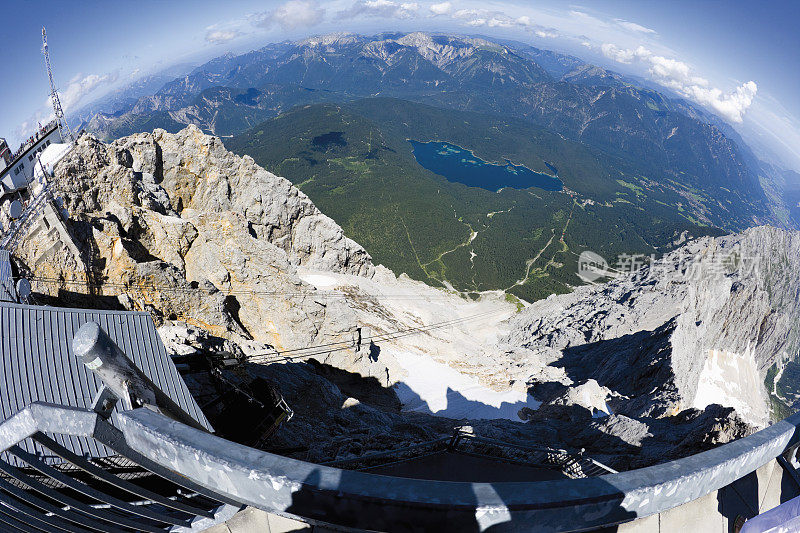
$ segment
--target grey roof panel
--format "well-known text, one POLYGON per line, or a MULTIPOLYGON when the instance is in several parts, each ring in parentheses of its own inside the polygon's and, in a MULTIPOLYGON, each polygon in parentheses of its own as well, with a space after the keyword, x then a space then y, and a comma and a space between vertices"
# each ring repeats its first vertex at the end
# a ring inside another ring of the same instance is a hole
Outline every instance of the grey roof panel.
MULTIPOLYGON (((87 321, 96 321, 146 375, 190 415, 211 431, 211 426, 191 394, 166 351, 149 313, 71 309, 0 302, 0 421, 5 420, 34 401, 41 401, 82 408, 90 407, 101 383, 72 352, 71 342, 76 331, 87 321)), ((59 442, 76 453, 102 457, 112 453, 87 439, 70 437, 59 442)), ((26 441, 28 451, 48 453, 32 443, 26 441)))

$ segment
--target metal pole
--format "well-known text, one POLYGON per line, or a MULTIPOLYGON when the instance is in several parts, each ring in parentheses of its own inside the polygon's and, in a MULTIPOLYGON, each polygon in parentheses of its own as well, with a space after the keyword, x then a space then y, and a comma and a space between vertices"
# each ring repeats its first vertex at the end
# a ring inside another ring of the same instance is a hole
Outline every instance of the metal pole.
POLYGON ((73 143, 75 139, 73 134, 67 123, 60 101, 57 89, 54 81, 49 54, 46 32, 44 27, 42 27, 42 35, 43 47, 42 51, 45 59, 46 68, 51 89, 51 101, 62 141, 63 142, 73 143))
POLYGON ((174 401, 162 391, 137 367, 103 330, 96 322, 86 322, 73 337, 72 346, 74 354, 82 359, 85 366, 90 370, 117 396, 121 399, 126 410, 143 407, 161 411, 166 415, 189 426, 206 431, 203 427, 174 401))

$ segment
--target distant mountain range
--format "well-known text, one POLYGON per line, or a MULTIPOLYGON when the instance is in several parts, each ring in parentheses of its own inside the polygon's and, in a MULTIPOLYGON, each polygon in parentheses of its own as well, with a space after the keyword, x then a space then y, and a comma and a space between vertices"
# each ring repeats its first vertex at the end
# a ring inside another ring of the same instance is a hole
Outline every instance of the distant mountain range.
POLYGON ((142 76, 128 83, 80 109, 67 118, 71 124, 83 126, 96 115, 101 114, 112 116, 122 112, 130 111, 136 104, 140 98, 153 94, 167 83, 193 70, 196 66, 189 63, 180 63, 158 72, 142 76))
MULTIPOLYGON (((194 123, 205 131, 229 138, 251 129, 244 140, 233 139, 231 149, 257 157, 258 162, 300 183, 312 177, 286 167, 278 157, 295 157, 299 148, 272 134, 283 126, 259 124, 299 106, 318 104, 346 104, 367 98, 391 97, 387 110, 361 103, 345 111, 372 124, 330 124, 330 130, 314 129, 312 116, 323 111, 291 111, 290 117, 316 136, 340 130, 350 142, 365 140, 353 138, 359 132, 373 131, 389 137, 385 144, 403 152, 404 162, 389 164, 407 175, 425 173, 409 159, 410 145, 397 146, 398 136, 454 141, 458 123, 466 120, 491 128, 510 127, 515 133, 547 136, 550 153, 559 155, 565 186, 585 200, 611 205, 620 198, 633 204, 620 218, 646 245, 631 246, 638 252, 664 249, 674 237, 666 228, 676 232, 688 223, 700 235, 705 225, 732 231, 764 223, 793 227, 792 211, 780 190, 781 172, 760 162, 733 130, 717 118, 679 98, 669 97, 638 82, 572 57, 519 44, 495 42, 487 39, 413 33, 364 36, 341 34, 275 44, 244 54, 222 56, 166 83, 151 94, 123 104, 110 113, 95 113, 86 128, 106 140, 159 127, 174 132, 194 123), (422 115, 450 121, 427 128, 413 107, 427 105, 422 115), (586 158, 570 170, 569 154, 577 150, 586 158), (261 130, 272 145, 259 145, 255 134, 261 130), (392 122, 404 116, 414 124, 408 127, 392 122), (651 215, 649 223, 638 219, 642 210, 651 215), (443 110, 437 116, 429 108, 443 110)), ((466 149, 482 148, 492 161, 510 160, 543 168, 542 150, 517 144, 514 159, 502 151, 513 143, 508 133, 474 129, 456 144, 466 149), (491 149, 485 140, 502 143, 491 149)), ((308 183, 303 189, 379 259, 381 246, 370 247, 367 228, 338 216, 326 204, 333 200, 308 183)), ((432 239, 422 253, 443 252, 464 239, 454 233, 447 239, 432 239)), ((391 268, 412 271, 408 258, 399 261, 400 252, 385 255, 391 268)), ((337 172, 320 175, 321 167, 301 169, 314 175, 315 183, 334 180, 337 172)), ((461 288, 500 288, 500 283, 485 283, 461 284, 461 288)), ((524 276, 525 261, 506 277, 524 276)), ((322 163, 327 156, 324 150, 313 156, 322 163)), ((389 151, 375 155, 383 165, 389 151)), ((579 280, 563 279, 564 288, 579 280)), ((423 266, 417 277, 428 277, 423 266)), ((368 150, 346 156, 362 157, 368 150)), ((531 259, 530 249, 521 254, 531 259)))

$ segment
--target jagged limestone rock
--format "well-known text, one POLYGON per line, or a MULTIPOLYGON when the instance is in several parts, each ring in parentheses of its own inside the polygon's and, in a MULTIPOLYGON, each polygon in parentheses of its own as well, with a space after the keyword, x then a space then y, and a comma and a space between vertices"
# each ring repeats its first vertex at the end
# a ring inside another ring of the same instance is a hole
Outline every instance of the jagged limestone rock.
POLYGON ((800 331, 795 317, 800 316, 800 233, 760 226, 732 236, 701 239, 690 243, 640 271, 600 285, 580 287, 573 292, 534 303, 513 320, 512 329, 503 342, 538 353, 557 349, 562 357, 549 365, 564 369, 573 385, 592 379, 630 399, 611 403, 631 416, 670 416, 690 407, 701 409, 716 402, 736 409, 738 414, 753 425, 764 426, 771 415, 763 381, 768 368, 798 354, 800 331))
POLYGON ((19 254, 33 275, 62 281, 38 288, 55 296, 65 289, 116 296, 123 307, 151 311, 158 323, 180 319, 221 337, 235 339, 244 346, 290 348, 352 338, 355 318, 341 302, 327 302, 307 293, 315 291, 296 276, 297 265, 371 277, 375 271, 367 251, 351 240, 302 193, 291 184, 255 165, 252 160, 227 152, 219 140, 192 126, 175 135, 160 131, 138 134, 105 144, 88 135, 82 136, 73 150, 55 168, 54 186, 69 215, 75 240, 93 278, 75 289, 73 263, 65 259, 48 262, 46 272, 39 258, 47 244, 28 237, 19 254))
POLYGON ((473 302, 372 265, 369 255, 290 183, 225 150, 219 140, 190 127, 178 133, 137 134, 106 145, 87 135, 56 168, 56 191, 70 215, 69 227, 89 275, 80 277, 75 258, 53 247, 44 235, 29 235, 17 253, 27 271, 56 281, 34 287, 64 301, 68 291, 91 295, 82 305, 109 305, 106 294, 120 307, 150 311, 170 352, 185 356, 224 352, 236 356, 275 355, 276 350, 352 342, 361 326, 372 336, 491 311, 492 322, 466 322, 412 336, 315 354, 319 364, 250 365, 250 371, 276 382, 297 412, 291 432, 278 434, 280 445, 311 447, 308 457, 326 460, 443 436, 462 423, 421 413, 401 413, 396 389, 408 376, 407 359, 423 356, 471 377, 497 392, 529 388, 542 406, 522 409, 520 419, 471 421, 478 435, 533 444, 579 448, 622 469, 693 453, 747 434, 767 416, 763 376, 768 367, 797 353, 799 235, 761 227, 740 235, 692 242, 641 273, 536 303, 505 324, 514 307, 495 294, 473 302), (753 256, 761 274, 753 277, 735 257, 753 256), (752 393, 746 402, 724 383, 731 382, 752 393), (349 298, 327 298, 324 287, 336 287, 349 298), (730 269, 719 271, 720 260, 728 260, 730 269))
POLYGON ((260 167, 249 157, 240 157, 227 151, 217 138, 202 134, 196 126, 190 126, 174 135, 158 130, 151 135, 161 151, 150 150, 143 159, 143 172, 151 172, 162 179, 161 185, 170 197, 172 208, 179 213, 186 209, 195 209, 208 212, 231 211, 243 214, 250 226, 250 231, 283 249, 293 265, 345 273, 369 276, 373 271, 370 257, 361 246, 344 236, 342 229, 316 208, 307 196, 285 179, 277 177, 260 167))

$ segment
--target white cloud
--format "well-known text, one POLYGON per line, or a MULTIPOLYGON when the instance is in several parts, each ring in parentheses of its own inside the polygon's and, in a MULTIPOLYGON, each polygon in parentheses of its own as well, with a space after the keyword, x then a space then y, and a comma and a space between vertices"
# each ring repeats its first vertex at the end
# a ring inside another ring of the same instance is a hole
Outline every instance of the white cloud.
MULTIPOLYGON (((95 74, 85 75, 79 73, 69 81, 65 89, 59 91, 59 99, 64 112, 70 114, 85 97, 100 87, 112 84, 119 79, 119 72, 115 71, 101 75, 95 74)), ((37 130, 40 124, 46 124, 55 117, 49 95, 41 107, 30 117, 19 125, 14 132, 15 136, 21 140, 27 138, 37 130)))
POLYGON ((620 63, 630 64, 636 61, 647 65, 649 73, 654 80, 681 95, 711 109, 730 122, 741 123, 745 112, 752 104, 757 92, 757 84, 753 81, 746 82, 729 93, 725 93, 720 89, 712 87, 707 79, 693 74, 689 65, 682 61, 657 55, 650 50, 642 46, 632 49, 624 49, 610 43, 605 43, 601 45, 601 52, 607 57, 620 63))
POLYGON ((513 18, 500 11, 492 11, 484 9, 462 9, 457 11, 453 14, 453 18, 457 19, 470 26, 477 27, 485 26, 495 28, 495 27, 506 28, 517 25, 513 18))
POLYGON ((536 30, 534 31, 535 35, 536 35, 541 38, 554 38, 559 37, 558 33, 552 30, 545 30, 539 29, 541 30, 536 30))
POLYGON ((232 40, 243 34, 237 30, 213 30, 209 29, 206 34, 205 39, 208 42, 212 44, 221 44, 232 40))
POLYGON ((497 11, 484 9, 463 9, 453 12, 451 17, 469 26, 476 27, 503 28, 519 28, 534 32, 538 36, 544 38, 554 38, 560 35, 554 28, 545 28, 533 22, 530 16, 524 15, 517 17, 512 17, 501 11, 497 11))
POLYGON ((701 104, 705 105, 713 109, 722 116, 733 122, 741 123, 745 112, 751 105, 757 93, 757 84, 753 81, 748 81, 740 86, 730 93, 724 94, 720 89, 703 87, 694 85, 682 88, 683 92, 689 97, 701 104))
POLYGON ((452 11, 452 4, 449 2, 443 2, 441 3, 433 4, 429 6, 430 11, 435 15, 446 15, 452 11))
MULTIPOLYGON (((49 114, 41 111, 37 112, 35 115, 24 121, 15 129, 14 133, 15 137, 21 141, 33 135, 38 130, 40 125, 44 125, 54 118, 56 117, 50 108, 49 114)), ((12 143, 11 138, 8 143, 12 143)))
POLYGON ((638 33, 649 34, 655 34, 658 33, 654 30, 633 22, 627 21, 623 19, 615 19, 615 22, 621 27, 627 30, 638 33))
POLYGON ((353 18, 361 16, 406 19, 414 17, 417 13, 420 5, 415 2, 400 2, 392 0, 358 0, 351 7, 338 13, 338 18, 353 18))
POLYGON ((601 46, 602 53, 608 58, 620 63, 628 64, 632 63, 635 57, 635 53, 634 50, 628 49, 622 49, 611 43, 603 43, 601 46))
POLYGON ((607 27, 609 24, 602 20, 587 13, 577 10, 570 10, 569 14, 575 19, 579 20, 583 24, 588 26, 601 27, 607 27))
POLYGON ((112 84, 118 80, 118 72, 114 72, 102 75, 92 74, 85 76, 79 74, 71 79, 66 89, 62 90, 59 95, 61 104, 65 112, 71 111, 84 97, 102 85, 112 84))
POLYGON ((691 86, 708 87, 709 81, 701 77, 692 75, 689 65, 683 62, 677 60, 651 54, 648 50, 646 55, 639 55, 644 59, 650 62, 649 72, 654 78, 677 83, 681 86, 691 86))
POLYGON ((284 29, 294 29, 314 26, 322 22, 325 13, 325 9, 319 6, 315 0, 291 0, 270 11, 264 12, 253 15, 255 25, 267 28, 278 25, 284 29))

